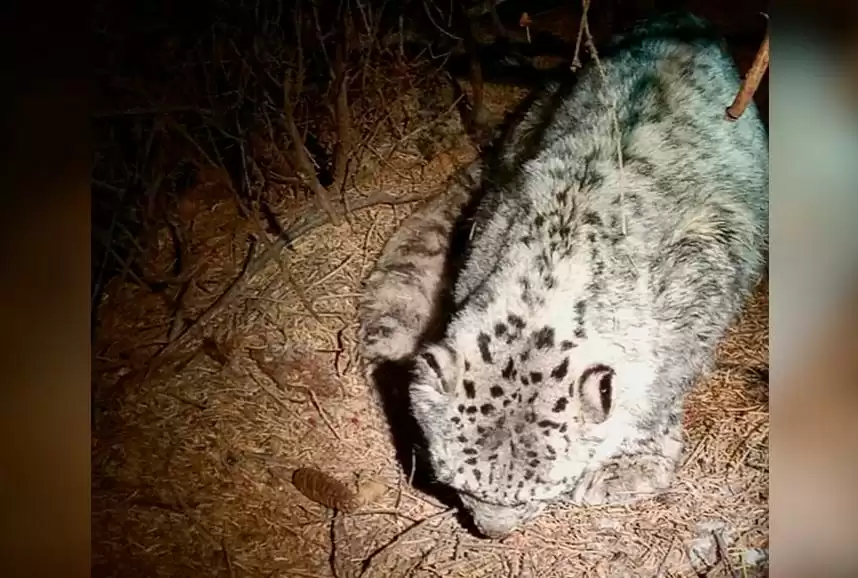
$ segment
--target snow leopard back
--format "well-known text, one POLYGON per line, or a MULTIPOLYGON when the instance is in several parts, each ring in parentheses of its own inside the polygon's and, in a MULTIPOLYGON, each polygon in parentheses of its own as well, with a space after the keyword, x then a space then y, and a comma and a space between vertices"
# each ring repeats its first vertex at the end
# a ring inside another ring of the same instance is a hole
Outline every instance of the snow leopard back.
POLYGON ((448 254, 461 248, 453 244, 455 236, 468 237, 472 236, 474 216, 468 208, 475 206, 487 186, 507 178, 527 159, 536 154, 539 140, 556 93, 563 87, 555 82, 527 98, 495 132, 488 151, 451 177, 443 194, 425 203, 405 219, 386 243, 371 273, 363 283, 359 306, 359 352, 369 376, 383 362, 400 361, 411 356, 422 343, 437 338, 447 319, 450 310, 446 309, 462 256, 448 254))

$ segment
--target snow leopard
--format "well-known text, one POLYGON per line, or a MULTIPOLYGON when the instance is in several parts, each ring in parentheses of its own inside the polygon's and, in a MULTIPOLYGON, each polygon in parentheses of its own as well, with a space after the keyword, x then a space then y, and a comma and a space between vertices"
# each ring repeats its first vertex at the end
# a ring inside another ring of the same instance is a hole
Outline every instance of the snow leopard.
POLYGON ((725 110, 740 88, 740 76, 722 38, 710 23, 688 12, 673 12, 647 20, 614 40, 567 83, 548 88, 523 118, 522 140, 511 139, 499 153, 500 162, 479 164, 480 185, 463 255, 447 255, 453 216, 464 205, 443 201, 416 216, 389 243, 365 287, 361 308, 362 352, 371 366, 387 359, 409 359, 412 366, 407 384, 411 413, 423 434, 434 478, 455 491, 483 537, 500 539, 537 517, 548 504, 560 502, 584 507, 637 501, 669 490, 682 450, 682 405, 695 380, 712 364, 716 347, 765 271, 768 240, 768 136, 753 102, 736 122, 726 121, 725 110), (442 277, 437 275, 454 256, 456 265, 442 277), (449 283, 449 299, 436 298, 449 283), (442 305, 441 324, 432 308, 442 305), (436 330, 425 334, 431 317, 436 330))

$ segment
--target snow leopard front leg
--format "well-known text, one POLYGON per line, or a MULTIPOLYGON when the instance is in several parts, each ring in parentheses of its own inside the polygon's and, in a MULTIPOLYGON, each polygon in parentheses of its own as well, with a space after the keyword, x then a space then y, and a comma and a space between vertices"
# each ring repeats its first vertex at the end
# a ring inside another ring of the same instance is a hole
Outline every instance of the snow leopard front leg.
POLYGON ((402 223, 387 242, 372 272, 363 284, 359 307, 359 352, 369 374, 378 366, 387 361, 399 361, 411 355, 438 315, 441 298, 449 281, 445 275, 453 227, 479 181, 481 165, 476 162, 453 178, 449 191, 418 209, 402 223))
POLYGON ((681 404, 677 403, 655 429, 651 429, 652 423, 636 440, 625 445, 624 450, 600 466, 588 472, 581 478, 569 497, 569 502, 576 505, 587 506, 632 504, 660 494, 669 489, 674 479, 683 448, 681 404))

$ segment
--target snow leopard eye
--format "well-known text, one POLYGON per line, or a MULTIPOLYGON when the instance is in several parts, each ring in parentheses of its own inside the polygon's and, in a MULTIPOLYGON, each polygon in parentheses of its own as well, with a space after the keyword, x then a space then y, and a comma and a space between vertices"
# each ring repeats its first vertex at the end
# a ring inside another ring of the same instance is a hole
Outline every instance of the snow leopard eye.
POLYGON ((612 386, 613 372, 603 374, 599 382, 599 392, 601 404, 604 414, 608 414, 610 410, 612 401, 612 386))
POLYGON ((613 405, 613 380, 615 373, 613 369, 603 364, 598 364, 590 367, 582 373, 579 379, 579 391, 581 402, 581 409, 584 419, 592 423, 601 423, 607 418, 613 405))

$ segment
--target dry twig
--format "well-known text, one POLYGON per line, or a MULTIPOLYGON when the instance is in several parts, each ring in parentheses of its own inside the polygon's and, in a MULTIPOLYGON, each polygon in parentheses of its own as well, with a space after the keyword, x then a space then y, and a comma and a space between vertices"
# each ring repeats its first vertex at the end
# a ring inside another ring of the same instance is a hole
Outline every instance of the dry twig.
MULTIPOLYGON (((323 421, 335 437, 342 442, 342 437, 329 418, 319 402, 318 398, 313 390, 306 386, 292 385, 291 388, 304 394, 309 399, 323 421)), ((284 407, 289 407, 277 392, 273 388, 253 377, 254 381, 279 404, 284 407)))
POLYGON ((337 143, 334 162, 334 190, 341 191, 345 185, 348 164, 353 148, 351 118, 347 92, 348 86, 348 75, 346 69, 345 40, 337 45, 334 63, 334 73, 336 94, 335 99, 335 117, 337 129, 337 143))
POLYGON ((318 206, 328 215, 331 222, 336 226, 340 224, 340 218, 335 211, 331 203, 328 190, 320 183, 315 169, 305 149, 303 140, 294 118, 290 97, 290 86, 288 76, 283 80, 284 106, 284 117, 288 133, 293 145, 295 164, 304 175, 309 187, 313 191, 318 206))
POLYGON ((235 573, 234 569, 226 542, 225 537, 221 541, 221 549, 224 562, 227 571, 230 578, 235 578, 235 573))
POLYGON ((715 531, 712 533, 715 540, 721 561, 729 578, 739 578, 739 575, 732 563, 728 549, 723 536, 720 531, 715 531))
POLYGON ((399 534, 385 545, 378 549, 365 560, 359 578, 367 575, 378 566, 381 559, 388 554, 400 544, 408 537, 435 520, 443 520, 448 518, 456 511, 453 507, 431 515, 411 526, 399 534))
POLYGON ((768 27, 754 61, 750 69, 743 80, 738 93, 733 102, 726 110, 726 119, 730 121, 735 121, 741 116, 751 101, 768 67, 769 61, 769 30, 768 27))

